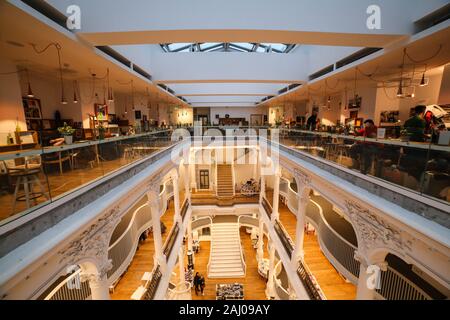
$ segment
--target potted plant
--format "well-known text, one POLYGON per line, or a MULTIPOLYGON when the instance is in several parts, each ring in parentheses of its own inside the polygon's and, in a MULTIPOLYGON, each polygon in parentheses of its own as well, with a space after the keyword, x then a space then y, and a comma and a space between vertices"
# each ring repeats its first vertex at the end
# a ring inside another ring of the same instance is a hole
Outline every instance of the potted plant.
POLYGON ((60 127, 57 129, 59 133, 63 136, 66 144, 72 144, 73 140, 73 134, 75 131, 75 129, 74 129, 65 122, 63 123, 63 127, 60 127))
POLYGON ((98 126, 99 138, 98 136, 99 140, 103 140, 105 137, 105 133, 106 129, 101 122, 98 126))

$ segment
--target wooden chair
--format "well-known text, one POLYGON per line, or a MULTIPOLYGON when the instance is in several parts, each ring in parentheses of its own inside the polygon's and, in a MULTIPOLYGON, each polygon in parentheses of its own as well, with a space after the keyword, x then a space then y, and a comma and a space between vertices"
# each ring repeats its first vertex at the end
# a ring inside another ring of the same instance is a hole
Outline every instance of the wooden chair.
POLYGON ((42 162, 40 156, 32 156, 11 160, 4 160, 3 163, 9 179, 16 178, 16 183, 11 215, 12 213, 14 215, 17 201, 25 201, 28 209, 30 208, 32 199, 36 204, 36 199, 43 196, 48 200, 49 198, 40 181, 39 176, 42 166, 42 162), (35 193, 32 186, 36 185, 40 191, 35 193), (19 195, 20 186, 23 185, 24 193, 19 195), (21 159, 25 162, 22 164, 16 164, 21 159))
POLYGON ((63 173, 63 162, 68 161, 71 168, 72 170, 72 159, 70 153, 66 152, 65 151, 64 156, 62 151, 60 151, 55 153, 57 157, 50 157, 48 154, 42 161, 43 164, 59 164, 59 169, 61 176, 63 173))

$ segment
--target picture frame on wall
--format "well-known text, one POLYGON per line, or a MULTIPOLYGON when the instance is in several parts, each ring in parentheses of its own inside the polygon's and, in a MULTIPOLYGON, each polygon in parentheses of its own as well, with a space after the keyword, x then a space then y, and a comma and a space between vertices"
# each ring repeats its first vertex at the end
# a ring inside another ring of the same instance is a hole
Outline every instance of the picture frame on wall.
POLYGON ((22 100, 24 109, 25 117, 26 119, 33 120, 41 120, 42 118, 41 103, 40 99, 35 98, 23 97, 22 100))
POLYGON ((99 104, 94 104, 94 111, 96 119, 100 121, 104 120, 108 120, 108 107, 107 105, 99 104))
POLYGON ((135 110, 135 118, 136 120, 140 120, 142 117, 141 111, 139 110, 135 110))
POLYGON ((250 124, 255 126, 259 126, 263 125, 263 115, 261 114, 251 114, 250 117, 250 124))

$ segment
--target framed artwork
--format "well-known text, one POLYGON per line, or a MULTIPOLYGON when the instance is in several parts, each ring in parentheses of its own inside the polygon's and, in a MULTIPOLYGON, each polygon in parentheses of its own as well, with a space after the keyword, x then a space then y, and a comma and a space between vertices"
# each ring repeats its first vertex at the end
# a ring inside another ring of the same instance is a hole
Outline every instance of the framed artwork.
POLYGON ((348 109, 360 109, 362 104, 362 97, 361 97, 357 95, 353 99, 349 99, 348 104, 348 109))
POLYGON ((263 115, 261 114, 251 114, 250 117, 250 124, 253 125, 258 126, 263 125, 263 115))
POLYGON ((383 123, 394 123, 398 122, 399 118, 399 111, 382 111, 380 114, 380 122, 383 123))
POLYGON ((34 119, 38 120, 42 119, 42 117, 41 104, 40 99, 35 98, 23 97, 22 102, 23 100, 23 104, 25 116, 26 119, 34 119))
POLYGON ((140 119, 142 118, 142 115, 140 110, 135 110, 135 119, 139 120, 140 119))
POLYGON ((108 119, 108 107, 107 105, 99 104, 94 104, 94 110, 95 116, 99 121, 108 119))

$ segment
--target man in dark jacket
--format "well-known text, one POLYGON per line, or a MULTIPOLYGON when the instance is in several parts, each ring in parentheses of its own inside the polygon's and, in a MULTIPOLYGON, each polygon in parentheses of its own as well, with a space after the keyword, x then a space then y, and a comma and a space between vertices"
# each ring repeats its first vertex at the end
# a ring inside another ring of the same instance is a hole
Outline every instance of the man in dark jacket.
POLYGON ((198 272, 197 272, 194 278, 194 282, 195 294, 198 295, 198 293, 200 290, 200 277, 198 272))

